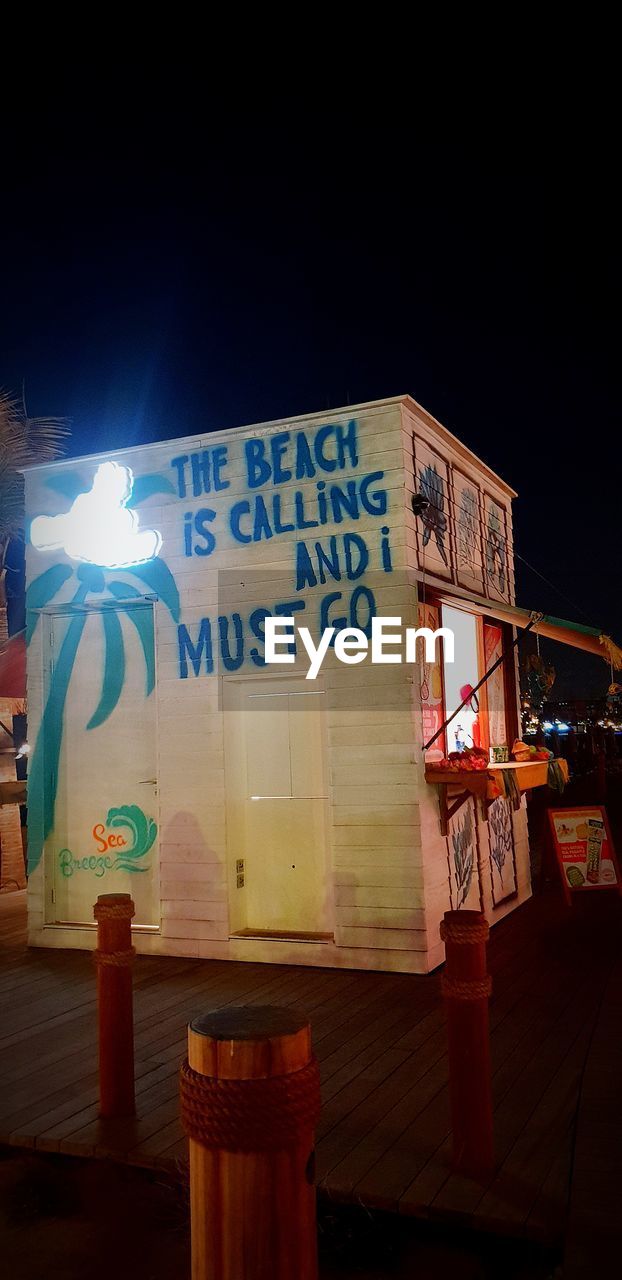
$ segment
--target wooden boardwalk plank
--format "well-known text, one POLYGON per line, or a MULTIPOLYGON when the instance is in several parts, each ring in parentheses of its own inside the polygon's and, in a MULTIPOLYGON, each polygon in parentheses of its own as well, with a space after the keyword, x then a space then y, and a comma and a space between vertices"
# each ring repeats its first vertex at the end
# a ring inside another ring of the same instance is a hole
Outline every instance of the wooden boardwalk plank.
MULTIPOLYGON (((539 983, 529 1001, 523 1000, 518 1008, 508 1008, 508 999, 495 999, 491 1013, 491 1052, 493 1104, 497 1111, 510 1089, 515 1085, 540 1044, 554 1014, 559 1013, 559 981, 550 975, 539 983)), ((401 1212, 420 1213, 425 1206, 431 1206, 451 1174, 451 1143, 449 1131, 449 1092, 443 1091, 443 1110, 439 1117, 439 1145, 419 1170, 404 1191, 400 1201, 401 1212)), ((478 1195, 477 1186, 469 1181, 467 1185, 471 1202, 475 1203, 478 1195)), ((496 1136, 497 1160, 500 1154, 498 1130, 496 1136)), ((454 1212, 465 1212, 464 1208, 454 1205, 454 1212)), ((533 980, 533 974, 528 973, 529 981, 533 980)))
POLYGON ((593 1188, 622 1173, 622 1127, 617 1117, 622 1059, 622 966, 590 920, 570 912, 553 896, 527 903, 493 931, 488 953, 495 988, 491 1005, 491 1044, 497 1168, 482 1184, 452 1174, 445 1027, 437 974, 428 977, 151 956, 137 957, 134 975, 137 1115, 132 1121, 104 1122, 98 1117, 95 983, 92 959, 88 952, 30 951, 24 945, 24 895, 0 897, 0 1140, 44 1150, 107 1156, 151 1167, 178 1168, 188 1155, 178 1113, 178 1066, 186 1046, 186 1023, 195 1015, 226 1004, 280 1004, 308 1012, 322 1075, 323 1109, 317 1136, 317 1165, 321 1188, 335 1198, 554 1241, 565 1222, 577 1108, 581 1094, 580 1160, 572 1194, 585 1197, 585 1221, 597 1222, 593 1188))
MULTIPOLYGON (((449 1126, 449 1104, 444 1082, 446 1078, 444 1014, 438 1003, 428 1016, 395 1042, 392 1049, 399 1051, 405 1046, 416 1047, 429 1039, 428 1029, 438 1029, 437 1045, 439 1049, 438 1098, 428 1098, 423 1116, 419 1088, 408 1090, 397 1108, 378 1123, 378 1133, 374 1135, 380 1145, 393 1135, 386 1150, 382 1152, 379 1145, 370 1146, 367 1133, 350 1157, 346 1152, 347 1140, 345 1126, 340 1128, 344 1157, 339 1166, 330 1171, 331 1184, 339 1178, 346 1179, 340 1186, 341 1195, 349 1185, 378 1207, 393 1208, 410 1181, 443 1141, 449 1126)), ((491 1026, 501 1020, 517 997, 511 983, 492 1011, 491 1026)), ((400 1072, 395 1080, 387 1081, 387 1097, 398 1096, 404 1072, 400 1072)), ((325 1170, 331 1149, 326 1146, 321 1151, 320 1166, 325 1170)), ((353 1096, 355 1090, 349 1090, 348 1095, 353 1096)))
MULTIPOLYGON (((526 1043, 526 1054, 516 1059, 515 1087, 508 1088, 495 1113, 495 1146, 497 1160, 503 1170, 521 1133, 528 1127, 548 1082, 555 1077, 578 1035, 589 1004, 589 993, 586 985, 582 1002, 577 1001, 572 1005, 570 1015, 565 1008, 561 1017, 550 1023, 544 1039, 538 1042, 532 1039, 526 1043)), ((477 1213, 486 1216, 485 1188, 475 1181, 451 1174, 434 1199, 433 1206, 436 1212, 449 1212, 466 1216, 477 1213)))

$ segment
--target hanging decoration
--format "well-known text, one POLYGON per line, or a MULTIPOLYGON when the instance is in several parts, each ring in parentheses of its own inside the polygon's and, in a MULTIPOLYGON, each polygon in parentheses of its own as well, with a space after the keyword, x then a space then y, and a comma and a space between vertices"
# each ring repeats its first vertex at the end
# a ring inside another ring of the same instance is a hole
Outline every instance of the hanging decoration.
POLYGON ((533 717, 540 719, 545 701, 556 679, 555 669, 551 664, 546 662, 539 653, 526 654, 523 659, 522 668, 524 679, 524 690, 525 694, 523 710, 526 721, 533 717))
POLYGON ((622 670, 622 650, 608 635, 602 634, 599 637, 600 645, 604 648, 605 652, 603 656, 609 663, 612 669, 618 670, 622 670))

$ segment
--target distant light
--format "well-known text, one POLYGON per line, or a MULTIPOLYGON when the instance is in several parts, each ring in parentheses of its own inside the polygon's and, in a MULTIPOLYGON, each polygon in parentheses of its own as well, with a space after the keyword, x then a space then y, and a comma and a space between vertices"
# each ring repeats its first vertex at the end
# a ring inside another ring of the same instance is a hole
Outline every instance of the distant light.
POLYGON ((548 720, 547 720, 543 722, 543 726, 544 730, 551 731, 554 727, 554 726, 552 722, 548 720))
POLYGON ((54 516, 39 516, 32 521, 30 535, 33 546, 40 551, 63 550, 70 559, 108 567, 122 568, 145 563, 158 555, 162 544, 161 533, 152 529, 139 530, 139 515, 125 507, 133 490, 133 474, 130 468, 113 462, 99 464, 95 473, 91 490, 77 496, 68 512, 54 516))
POLYGON ((564 732, 569 731, 569 725, 564 722, 557 721, 556 724, 559 731, 564 732))

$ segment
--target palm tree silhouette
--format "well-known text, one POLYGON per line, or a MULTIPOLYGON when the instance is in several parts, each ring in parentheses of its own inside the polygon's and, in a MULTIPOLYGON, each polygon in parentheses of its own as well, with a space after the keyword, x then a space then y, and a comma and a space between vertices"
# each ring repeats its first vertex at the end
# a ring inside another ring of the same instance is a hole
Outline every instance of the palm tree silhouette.
POLYGON ((49 462, 59 457, 69 430, 65 419, 52 417, 31 418, 27 416, 25 405, 15 397, 0 389, 0 645, 8 635, 5 588, 6 558, 12 539, 23 538, 24 518, 24 482, 21 469, 34 463, 49 462))
MULTIPOLYGON (((69 602, 69 623, 54 667, 29 770, 29 833, 28 868, 31 873, 41 860, 44 844, 54 826, 60 754, 62 742, 65 706, 71 678, 87 616, 83 609, 71 614, 71 608, 84 604, 90 594, 99 597, 98 603, 110 604, 101 611, 104 640, 104 657, 101 694, 98 704, 85 727, 91 731, 105 722, 117 706, 125 681, 125 652, 119 612, 123 612, 137 631, 144 657, 146 672, 146 698, 152 693, 155 683, 153 612, 132 608, 132 604, 144 596, 145 587, 162 601, 177 624, 180 613, 179 593, 172 573, 160 557, 147 562, 117 568, 81 563, 75 571, 78 587, 69 602), (139 580, 140 589, 123 580, 119 573, 139 580)), ((36 631, 40 613, 74 576, 74 568, 64 563, 55 563, 33 580, 28 589, 26 599, 26 641, 28 645, 36 631)), ((133 509, 154 493, 175 493, 174 485, 163 475, 151 474, 134 478, 127 506, 133 509)), ((72 502, 90 489, 92 483, 76 472, 62 472, 46 481, 48 486, 72 502)))

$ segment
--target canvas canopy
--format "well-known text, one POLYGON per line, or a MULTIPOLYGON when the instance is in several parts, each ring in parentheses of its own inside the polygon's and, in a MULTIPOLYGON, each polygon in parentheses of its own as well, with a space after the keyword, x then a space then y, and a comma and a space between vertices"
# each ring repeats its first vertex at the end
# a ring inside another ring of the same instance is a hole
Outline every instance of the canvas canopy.
MULTIPOLYGON (((542 614, 513 605, 502 604, 475 596, 464 596, 464 602, 477 611, 521 629, 533 629, 537 634, 603 658, 607 663, 611 663, 616 670, 622 669, 622 649, 599 628, 590 627, 546 614, 542 614)), ((452 595, 443 602, 455 605, 460 602, 452 595)))

